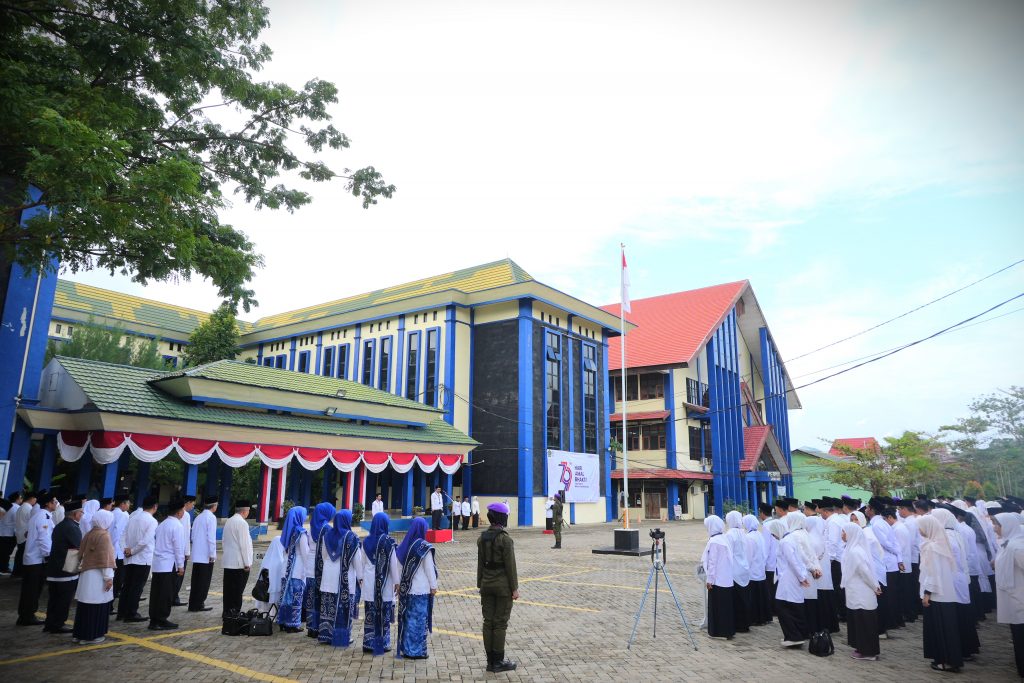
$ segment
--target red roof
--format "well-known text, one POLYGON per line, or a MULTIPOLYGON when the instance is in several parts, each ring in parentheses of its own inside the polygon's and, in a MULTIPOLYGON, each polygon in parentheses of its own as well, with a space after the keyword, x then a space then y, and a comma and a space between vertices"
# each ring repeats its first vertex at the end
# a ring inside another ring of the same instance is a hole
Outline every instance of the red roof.
POLYGON ((770 425, 756 425, 744 428, 743 432, 744 436, 744 457, 740 464, 740 472, 747 472, 753 470, 765 446, 772 429, 770 425))
MULTIPOLYGON (((659 411, 652 411, 631 413, 627 413, 627 420, 632 421, 651 420, 660 419, 664 420, 670 415, 670 411, 666 410, 659 411)), ((622 413, 613 413, 610 418, 610 422, 622 422, 622 413)))
POLYGON ((880 445, 874 437, 859 437, 857 438, 846 438, 834 440, 828 454, 839 457, 848 457, 850 454, 839 447, 855 450, 872 450, 879 451, 880 445))
MULTIPOLYGON (((632 301, 628 320, 639 327, 627 334, 627 367, 645 367, 676 364, 691 361, 704 345, 749 284, 746 280, 632 301)), ((608 364, 610 370, 621 370, 620 336, 609 339, 608 364)), ((616 316, 620 314, 620 303, 601 307, 616 316)))
MULTIPOLYGON (((630 480, 637 479, 667 479, 690 480, 713 480, 713 475, 709 472, 694 471, 671 469, 647 468, 638 468, 636 469, 631 469, 629 474, 630 480)), ((623 479, 623 469, 616 469, 611 472, 612 479, 623 479)))

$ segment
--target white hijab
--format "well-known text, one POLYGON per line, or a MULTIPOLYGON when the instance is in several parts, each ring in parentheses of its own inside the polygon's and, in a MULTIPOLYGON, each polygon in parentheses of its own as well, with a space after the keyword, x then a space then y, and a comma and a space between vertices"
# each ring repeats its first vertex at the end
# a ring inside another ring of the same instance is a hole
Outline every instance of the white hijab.
POLYGON ((93 513, 91 521, 91 528, 99 528, 108 531, 113 521, 113 513, 110 511, 99 509, 93 513))
POLYGON ((724 523, 722 519, 716 515, 710 515, 704 519, 704 524, 709 536, 709 540, 702 554, 701 562, 703 566, 707 567, 707 558, 710 546, 714 544, 723 546, 732 556, 732 550, 730 545, 724 534, 724 523))
MULTIPOLYGON (((922 540, 920 550, 921 571, 931 577, 952 576, 956 570, 954 556, 942 523, 935 515, 934 513, 921 517, 918 526, 922 540), (944 563, 948 564, 947 573, 941 572, 941 566, 944 563)), ((946 592, 953 593, 952 587, 948 587, 946 592)))
MULTIPOLYGON (((861 526, 854 522, 843 523, 842 530, 846 535, 846 544, 841 561, 842 574, 841 587, 846 588, 850 584, 858 566, 868 565, 871 560, 871 552, 867 538, 861 526)), ((875 576, 872 570, 871 575, 875 576)))
POLYGON ((97 512, 100 508, 100 502, 95 499, 89 499, 83 505, 83 515, 79 522, 79 525, 83 536, 91 530, 92 520, 95 512, 97 512))
POLYGON ((1017 551, 1024 551, 1024 527, 1021 523, 1020 516, 1013 513, 1000 513, 994 516, 1000 527, 1000 547, 995 563, 996 585, 1003 590, 1012 590, 1015 586, 1014 556, 1017 551))
POLYGON ((952 539, 950 542, 950 547, 954 554, 954 557, 959 556, 961 565, 966 566, 967 560, 967 553, 962 541, 962 538, 959 532, 958 523, 954 515, 946 509, 941 508, 937 508, 930 514, 937 519, 943 527, 945 531, 949 531, 953 534, 947 534, 947 540, 952 539))
POLYGON ((810 538, 805 527, 806 518, 803 513, 798 511, 788 513, 784 519, 789 533, 793 536, 802 558, 808 570, 820 570, 820 566, 811 544, 810 538))

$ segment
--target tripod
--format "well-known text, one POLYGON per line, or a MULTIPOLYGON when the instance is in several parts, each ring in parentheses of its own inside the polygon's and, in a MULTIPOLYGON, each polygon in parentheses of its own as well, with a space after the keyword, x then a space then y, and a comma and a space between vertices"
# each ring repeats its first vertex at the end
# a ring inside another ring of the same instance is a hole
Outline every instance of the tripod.
POLYGON ((652 564, 648 579, 638 611, 636 615, 633 628, 626 649, 630 649, 635 637, 639 622, 653 581, 654 585, 654 613, 653 636, 656 639, 658 594, 658 580, 659 574, 663 576, 679 613, 682 623, 688 634, 695 651, 698 649, 697 644, 665 568, 664 551, 664 535, 658 529, 651 531, 653 540, 652 547, 652 564), (660 538, 657 534, 661 534, 660 538))

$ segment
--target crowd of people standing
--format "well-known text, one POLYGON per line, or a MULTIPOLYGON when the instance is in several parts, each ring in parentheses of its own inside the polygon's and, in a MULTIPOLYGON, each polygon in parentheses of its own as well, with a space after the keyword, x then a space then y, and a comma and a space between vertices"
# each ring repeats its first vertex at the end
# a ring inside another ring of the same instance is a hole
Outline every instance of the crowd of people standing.
POLYGON ((922 653, 935 671, 959 672, 981 652, 977 626, 995 610, 997 621, 1010 625, 1018 674, 1024 679, 1024 529, 1021 525, 1021 499, 1007 499, 991 502, 970 498, 904 499, 873 497, 867 503, 846 496, 800 502, 790 497, 759 505, 757 517, 731 510, 723 519, 713 514, 704 520, 709 537, 701 560, 708 593, 707 625, 709 637, 728 639, 779 618, 782 648, 800 648, 817 634, 836 634, 844 621, 852 659, 875 662, 881 654, 880 641, 907 624, 923 618, 922 653))

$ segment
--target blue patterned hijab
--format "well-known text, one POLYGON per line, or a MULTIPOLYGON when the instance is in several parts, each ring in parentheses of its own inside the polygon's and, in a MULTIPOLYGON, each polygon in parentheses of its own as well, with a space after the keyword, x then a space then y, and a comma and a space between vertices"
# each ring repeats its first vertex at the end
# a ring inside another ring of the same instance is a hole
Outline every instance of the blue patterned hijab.
POLYGON ((345 509, 337 512, 334 516, 333 527, 327 529, 323 539, 324 545, 327 550, 329 558, 333 561, 337 561, 343 550, 346 537, 351 532, 352 514, 350 510, 345 509))
POLYGON ((400 563, 405 564, 409 552, 416 541, 421 539, 425 539, 426 532, 428 527, 425 519, 421 517, 416 517, 412 522, 409 530, 402 542, 397 549, 397 556, 400 563))
POLYGON ((336 509, 332 503, 326 502, 320 502, 314 509, 310 522, 310 527, 311 539, 313 543, 317 543, 323 530, 327 527, 335 513, 336 509))
POLYGON ((376 551, 379 539, 383 536, 388 536, 390 518, 387 513, 379 512, 373 516, 369 534, 364 541, 364 551, 367 557, 372 560, 376 551))
POLYGON ((307 514, 306 508, 298 506, 291 508, 286 516, 281 535, 278 540, 287 551, 299 534, 305 531, 303 527, 307 514))

